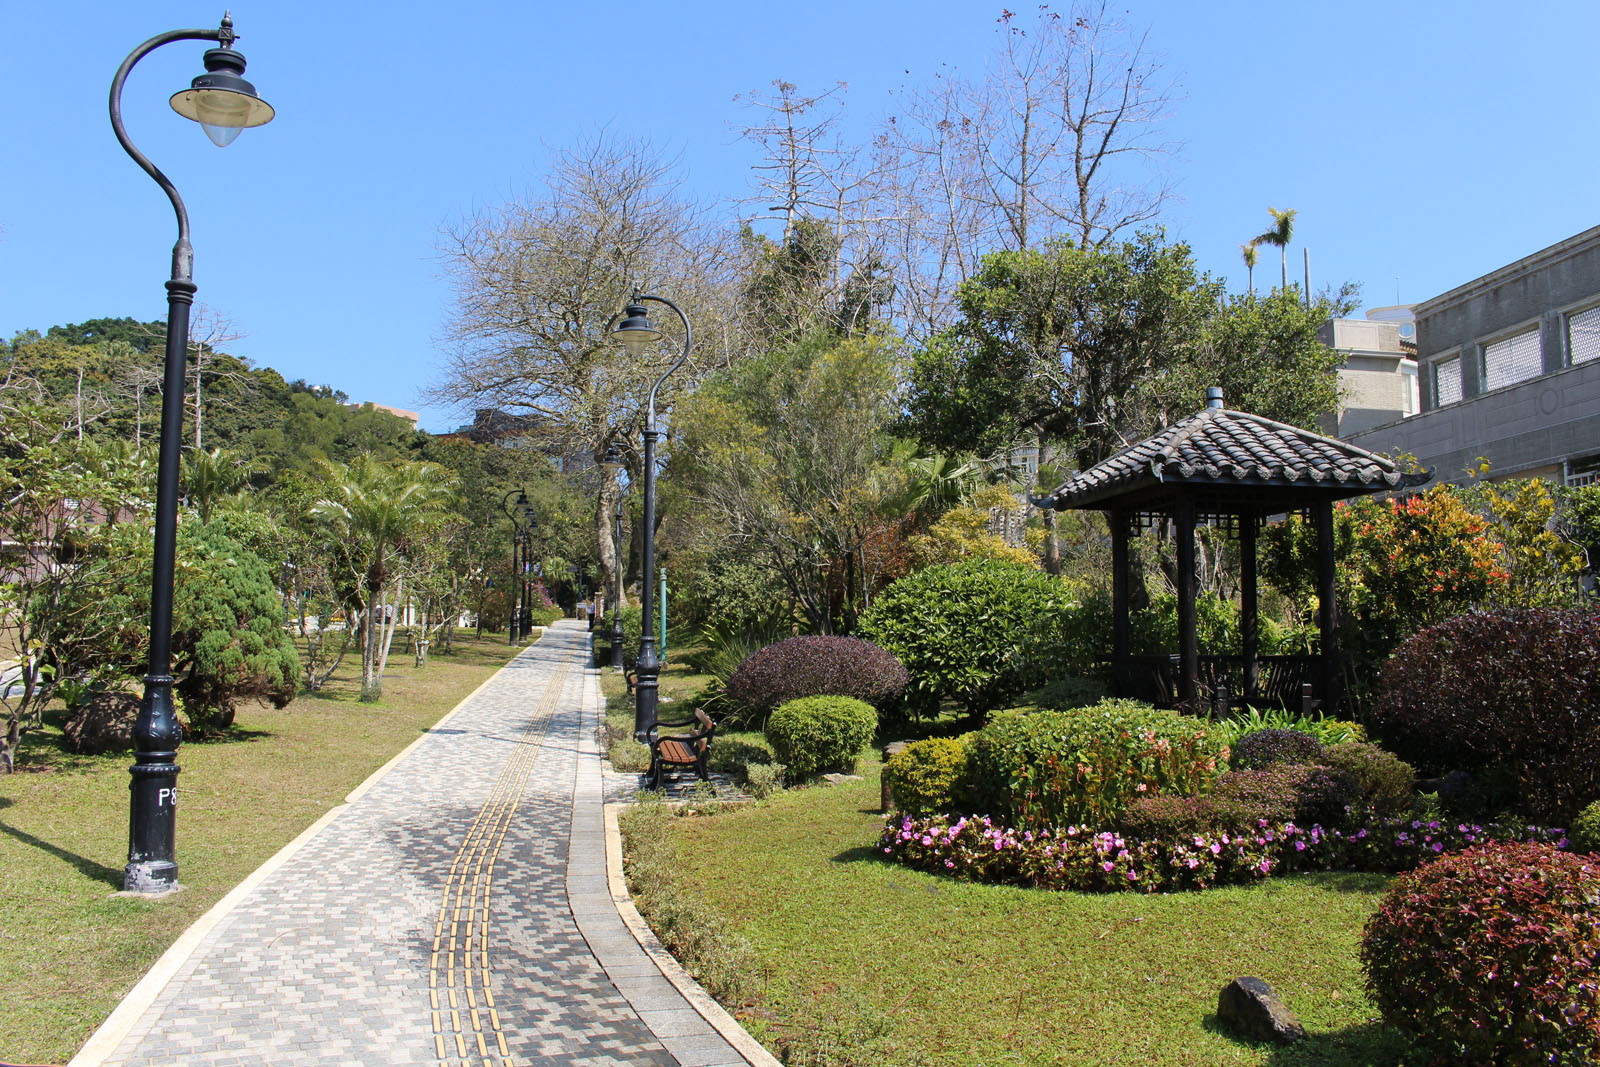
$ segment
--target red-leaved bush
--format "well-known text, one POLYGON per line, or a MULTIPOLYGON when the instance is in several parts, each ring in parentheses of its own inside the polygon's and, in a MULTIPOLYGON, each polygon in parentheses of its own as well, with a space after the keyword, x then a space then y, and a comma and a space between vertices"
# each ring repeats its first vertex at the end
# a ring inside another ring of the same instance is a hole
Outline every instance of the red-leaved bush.
POLYGON ((1489 844, 1450 855, 1397 878, 1365 931, 1361 951, 1369 992, 1385 1019, 1450 1064, 1538 1065, 1591 1065, 1600 1061, 1600 872, 1593 857, 1566 854, 1544 844, 1489 844))
POLYGON ((881 709, 899 700, 908 682, 907 672, 896 657, 875 644, 852 637, 826 636, 792 637, 761 649, 742 662, 725 684, 727 698, 758 714, 765 714, 790 700, 817 695, 847 696, 881 709))
POLYGON ((1523 609, 1460 616, 1426 628, 1402 643, 1380 672, 1373 714, 1379 734, 1390 747, 1427 774, 1459 770, 1475 773, 1503 767, 1515 776, 1525 811, 1541 818, 1568 821, 1600 793, 1600 614, 1573 610, 1523 609))

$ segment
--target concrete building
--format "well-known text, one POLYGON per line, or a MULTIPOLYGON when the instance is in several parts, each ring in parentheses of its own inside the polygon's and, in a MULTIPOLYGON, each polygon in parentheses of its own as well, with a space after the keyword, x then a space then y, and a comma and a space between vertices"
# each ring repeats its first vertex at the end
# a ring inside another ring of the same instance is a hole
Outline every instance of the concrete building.
POLYGON ((1492 478, 1539 476, 1578 485, 1600 481, 1600 227, 1595 227, 1415 306, 1420 414, 1343 434, 1351 442, 1374 452, 1409 452, 1444 481, 1459 481, 1481 458, 1489 460, 1492 478))
POLYGON ((1328 320, 1318 331, 1319 340, 1345 357, 1339 373, 1345 399, 1340 411, 1325 416, 1320 429, 1330 436, 1344 437, 1417 414, 1420 406, 1414 327, 1404 319, 1379 317, 1397 309, 1386 308, 1370 311, 1366 320, 1338 318, 1328 320))

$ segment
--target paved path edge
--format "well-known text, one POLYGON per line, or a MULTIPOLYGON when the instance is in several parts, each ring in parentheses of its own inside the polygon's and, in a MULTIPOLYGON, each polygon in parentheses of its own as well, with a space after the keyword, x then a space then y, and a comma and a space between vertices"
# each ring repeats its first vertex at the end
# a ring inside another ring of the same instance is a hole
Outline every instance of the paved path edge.
POLYGON ((626 886, 623 870, 619 815, 625 804, 607 803, 604 812, 607 881, 613 903, 627 928, 642 949, 694 1010, 754 1067, 781 1067, 781 1062, 743 1028, 720 1004, 716 1002, 663 946, 638 911, 626 886))
MULTIPOLYGON (((115 1051, 210 932, 262 882, 290 859, 351 803, 375 785, 432 732, 441 728, 505 669, 503 665, 487 677, 446 714, 365 779, 358 786, 250 874, 179 935, 176 940, 93 1033, 68 1063, 68 1067, 99 1067, 115 1051)), ((522 652, 519 648, 506 662, 522 652)))

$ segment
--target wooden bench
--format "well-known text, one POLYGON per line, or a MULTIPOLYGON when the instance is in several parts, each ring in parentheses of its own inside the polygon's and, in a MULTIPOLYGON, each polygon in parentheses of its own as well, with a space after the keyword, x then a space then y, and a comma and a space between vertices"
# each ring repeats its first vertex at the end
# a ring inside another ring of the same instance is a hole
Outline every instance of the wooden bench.
POLYGON ((658 721, 650 736, 651 761, 648 773, 650 789, 662 789, 666 768, 670 766, 693 767, 700 780, 709 782, 708 761, 709 748, 717 726, 702 709, 696 708, 692 718, 679 721, 658 721), (655 730, 661 728, 695 727, 689 734, 659 735, 655 730))

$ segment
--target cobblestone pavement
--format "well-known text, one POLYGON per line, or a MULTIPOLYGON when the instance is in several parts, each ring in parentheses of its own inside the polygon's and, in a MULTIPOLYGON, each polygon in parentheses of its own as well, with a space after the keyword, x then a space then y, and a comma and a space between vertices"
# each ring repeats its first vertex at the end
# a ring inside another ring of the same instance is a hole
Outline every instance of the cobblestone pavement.
POLYGON ((622 923, 606 884, 601 762, 593 738, 599 719, 598 685, 588 665, 588 636, 575 623, 557 624, 327 824, 210 930, 104 1064, 218 1067, 245 1064, 451 1065, 716 1065, 748 1062, 685 1002, 622 923))

